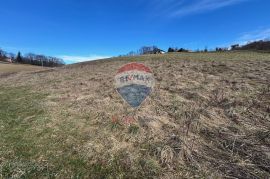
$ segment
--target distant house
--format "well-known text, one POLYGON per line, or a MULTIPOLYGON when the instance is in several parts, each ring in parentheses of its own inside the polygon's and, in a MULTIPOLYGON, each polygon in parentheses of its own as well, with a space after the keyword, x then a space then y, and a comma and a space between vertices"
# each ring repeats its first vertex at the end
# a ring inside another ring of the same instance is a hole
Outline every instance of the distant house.
POLYGON ((153 52, 153 54, 165 54, 166 52, 164 50, 158 49, 154 49, 153 52))
POLYGON ((167 53, 163 50, 160 50, 159 53, 160 54, 164 54, 167 53))
POLYGON ((143 55, 152 54, 162 54, 166 53, 166 52, 160 49, 156 46, 145 46, 143 47, 139 50, 139 54, 143 55))
POLYGON ((235 50, 239 48, 241 46, 238 44, 233 45, 231 46, 231 50, 235 50))
POLYGON ((13 62, 11 58, 7 58, 3 60, 6 62, 13 63, 13 62))

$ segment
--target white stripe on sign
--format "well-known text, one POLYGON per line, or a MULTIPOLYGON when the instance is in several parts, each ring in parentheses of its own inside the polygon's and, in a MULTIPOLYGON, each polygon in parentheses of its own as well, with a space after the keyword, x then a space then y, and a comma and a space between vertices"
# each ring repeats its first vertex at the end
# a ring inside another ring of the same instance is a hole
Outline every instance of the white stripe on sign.
POLYGON ((117 88, 119 88, 133 84, 139 85, 143 85, 150 88, 154 87, 155 83, 154 77, 152 73, 144 72, 145 71, 131 70, 133 71, 128 71, 120 73, 115 76, 115 84, 117 88))

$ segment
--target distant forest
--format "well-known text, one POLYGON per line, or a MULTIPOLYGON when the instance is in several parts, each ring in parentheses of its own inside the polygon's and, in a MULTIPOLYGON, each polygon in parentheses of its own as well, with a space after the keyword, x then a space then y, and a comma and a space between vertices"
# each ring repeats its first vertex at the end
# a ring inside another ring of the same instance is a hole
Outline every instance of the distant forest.
POLYGON ((32 54, 34 53, 29 53, 25 55, 22 55, 21 52, 18 52, 17 55, 13 54, 14 53, 9 53, 1 49, 0 50, 0 61, 4 61, 8 62, 24 64, 29 64, 38 66, 51 67, 57 67, 65 65, 64 61, 63 60, 59 58, 42 55, 32 54))

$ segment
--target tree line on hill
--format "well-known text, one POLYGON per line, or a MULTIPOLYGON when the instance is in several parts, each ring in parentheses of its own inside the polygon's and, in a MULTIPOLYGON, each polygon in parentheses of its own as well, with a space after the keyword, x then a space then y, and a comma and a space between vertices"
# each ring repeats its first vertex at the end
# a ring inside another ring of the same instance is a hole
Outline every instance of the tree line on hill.
POLYGON ((161 54, 166 52, 162 50, 161 49, 154 45, 152 46, 144 46, 140 48, 140 49, 136 51, 132 51, 125 55, 119 55, 122 56, 136 56, 140 55, 153 54, 161 54))
POLYGON ((266 51, 270 51, 270 40, 259 40, 261 41, 257 41, 251 42, 245 45, 241 46, 238 44, 232 45, 231 48, 233 50, 251 50, 266 51))
POLYGON ((12 53, 5 52, 4 50, 0 49, 0 61, 4 61, 8 62, 24 64, 29 64, 38 66, 51 67, 57 67, 65 65, 64 61, 62 59, 55 57, 48 56, 42 55, 38 55, 33 53, 29 53, 25 55, 22 55, 21 52, 17 52, 19 53, 16 55, 12 53))
MULTIPOLYGON (((199 49, 194 51, 187 49, 183 48, 171 47, 168 48, 167 53, 179 52, 220 52, 229 51, 242 50, 246 50, 263 51, 270 52, 270 40, 262 40, 258 41, 250 42, 245 45, 238 45, 240 44, 231 45, 231 47, 230 48, 226 47, 217 47, 213 50, 208 50, 207 46, 206 48, 202 50, 199 49)), ((166 53, 166 52, 157 47, 158 46, 152 45, 154 46, 144 46, 140 48, 140 49, 136 51, 132 51, 125 55, 120 55, 123 56, 134 56, 152 54, 161 54, 166 53)))

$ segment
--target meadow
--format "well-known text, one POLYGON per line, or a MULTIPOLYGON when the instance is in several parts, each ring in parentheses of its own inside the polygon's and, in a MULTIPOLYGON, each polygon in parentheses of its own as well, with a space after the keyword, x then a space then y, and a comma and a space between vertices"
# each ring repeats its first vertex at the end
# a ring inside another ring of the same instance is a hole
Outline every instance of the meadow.
POLYGON ((122 57, 82 63, 51 69, 39 69, 32 71, 14 70, 0 63, 0 178, 162 178, 166 179, 179 178, 270 178, 270 54, 253 52, 216 52, 214 53, 173 53, 161 55, 150 55, 131 57, 122 57), (151 68, 156 79, 154 91, 136 112, 126 104, 115 90, 114 83, 114 77, 118 69, 129 62, 137 62, 142 63, 151 68), (128 125, 123 120, 128 116, 136 119, 128 125))
POLYGON ((31 71, 38 70, 42 69, 42 67, 30 65, 17 64, 13 64, 2 62, 0 60, 0 74, 7 73, 14 73, 24 71, 31 71))

